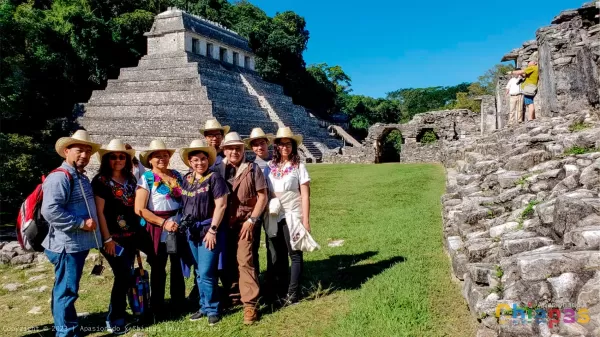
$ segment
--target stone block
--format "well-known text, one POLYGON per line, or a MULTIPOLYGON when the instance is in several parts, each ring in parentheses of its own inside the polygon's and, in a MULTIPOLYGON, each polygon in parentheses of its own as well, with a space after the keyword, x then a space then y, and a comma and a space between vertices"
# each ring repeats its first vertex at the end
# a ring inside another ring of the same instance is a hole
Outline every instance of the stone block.
POLYGON ((517 171, 526 170, 546 160, 550 159, 550 155, 545 151, 541 150, 531 151, 524 154, 519 155, 509 158, 505 167, 508 170, 517 171))
POLYGON ((558 237, 563 238, 565 234, 573 229, 579 221, 595 212, 597 212, 600 207, 600 200, 588 198, 584 199, 579 199, 566 196, 562 196, 556 199, 556 204, 554 209, 553 222, 552 228, 558 237))

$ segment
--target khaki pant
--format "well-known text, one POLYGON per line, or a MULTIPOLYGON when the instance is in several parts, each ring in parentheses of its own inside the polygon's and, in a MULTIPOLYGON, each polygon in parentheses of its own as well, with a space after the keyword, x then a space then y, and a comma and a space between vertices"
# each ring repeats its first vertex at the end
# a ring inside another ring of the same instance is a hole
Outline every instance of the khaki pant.
MULTIPOLYGON (((228 291, 230 299, 235 299, 240 298, 244 306, 256 306, 258 301, 259 293, 258 271, 255 268, 253 242, 255 240, 246 240, 241 238, 240 233, 242 223, 240 223, 228 228, 225 250, 225 265, 226 283, 223 288, 228 291)), ((255 225, 254 230, 255 234, 253 238, 258 237, 255 232, 260 231, 261 226, 255 225)))
POLYGON ((509 109, 510 107, 509 116, 509 125, 515 124, 519 123, 523 121, 523 112, 524 108, 523 103, 523 95, 511 95, 510 98, 510 102, 509 109))

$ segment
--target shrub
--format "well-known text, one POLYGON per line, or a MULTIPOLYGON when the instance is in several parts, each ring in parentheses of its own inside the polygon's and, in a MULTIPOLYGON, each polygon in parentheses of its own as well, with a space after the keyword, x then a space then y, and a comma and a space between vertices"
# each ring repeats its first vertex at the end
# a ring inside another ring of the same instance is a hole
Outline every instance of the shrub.
POLYGON ((577 132, 582 130, 587 129, 592 127, 592 125, 581 121, 571 124, 568 128, 570 132, 577 132))
POLYGON ((599 151, 599 149, 595 149, 594 147, 587 147, 589 148, 577 146, 574 146, 570 148, 565 150, 564 153, 564 154, 569 155, 575 155, 589 153, 599 151))
POLYGON ((432 130, 429 130, 425 131, 421 139, 421 143, 423 144, 427 144, 434 143, 437 141, 437 136, 436 136, 434 131, 432 130))

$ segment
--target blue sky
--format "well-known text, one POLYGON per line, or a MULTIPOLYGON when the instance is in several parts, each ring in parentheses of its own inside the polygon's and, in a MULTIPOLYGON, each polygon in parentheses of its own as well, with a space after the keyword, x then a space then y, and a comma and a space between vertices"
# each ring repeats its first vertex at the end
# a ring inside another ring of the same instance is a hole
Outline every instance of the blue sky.
POLYGON ((535 30, 548 24, 560 11, 579 7, 586 0, 546 0, 542 2, 533 2, 530 10, 523 6, 526 2, 486 0, 443 1, 435 0, 379 0, 365 1, 345 0, 249 0, 271 16, 286 10, 292 10, 305 18, 310 35, 308 48, 303 55, 307 64, 326 62, 330 65, 340 65, 352 79, 353 93, 382 98, 386 93, 400 88, 454 85, 463 82, 475 81, 477 77, 499 62, 502 56, 525 41, 535 38, 535 30))

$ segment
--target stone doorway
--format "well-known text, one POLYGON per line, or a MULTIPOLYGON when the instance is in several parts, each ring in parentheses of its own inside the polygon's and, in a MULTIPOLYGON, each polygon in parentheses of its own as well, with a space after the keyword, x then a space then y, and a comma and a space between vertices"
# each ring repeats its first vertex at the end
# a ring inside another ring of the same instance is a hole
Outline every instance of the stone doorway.
POLYGON ((396 162, 400 162, 401 152, 402 145, 404 144, 404 139, 401 132, 400 128, 390 128, 384 130, 379 138, 377 142, 376 161, 378 163, 396 162))

